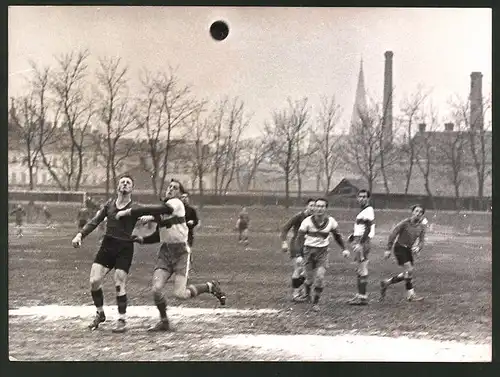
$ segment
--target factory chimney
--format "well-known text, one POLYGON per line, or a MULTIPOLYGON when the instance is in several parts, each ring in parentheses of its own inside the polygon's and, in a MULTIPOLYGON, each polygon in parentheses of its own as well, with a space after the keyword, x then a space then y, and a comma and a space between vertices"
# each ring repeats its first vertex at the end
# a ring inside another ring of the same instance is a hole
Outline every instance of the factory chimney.
POLYGON ((470 101, 470 128, 478 130, 483 129, 484 124, 483 111, 482 84, 482 72, 472 72, 470 76, 471 78, 470 101))
POLYGON ((391 144, 393 136, 393 121, 392 117, 393 107, 393 51, 386 51, 384 55, 385 55, 384 85, 383 92, 383 125, 384 139, 391 144))

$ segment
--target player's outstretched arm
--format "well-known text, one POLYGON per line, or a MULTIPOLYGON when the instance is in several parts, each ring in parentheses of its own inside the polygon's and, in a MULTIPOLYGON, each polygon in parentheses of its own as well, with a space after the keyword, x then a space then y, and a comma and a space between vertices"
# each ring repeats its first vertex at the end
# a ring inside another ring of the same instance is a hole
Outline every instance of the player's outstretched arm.
POLYGON ((331 233, 332 233, 333 237, 337 243, 341 248, 343 250, 345 250, 346 249, 344 241, 341 234, 339 233, 337 229, 333 229, 331 233))
POLYGON ((95 229, 103 222, 107 215, 107 203, 105 203, 92 219, 88 222, 87 222, 83 228, 80 233, 82 239, 86 237, 88 235, 95 229))
POLYGON ((410 219, 405 219, 400 222, 392 229, 388 239, 387 250, 392 250, 393 245, 397 237, 401 232, 405 225, 409 220, 410 219))
POLYGON ((139 207, 137 208, 132 208, 125 210, 120 211, 116 214, 116 218, 119 219, 125 216, 131 216, 136 218, 147 215, 157 215, 166 214, 168 215, 173 213, 173 207, 166 203, 160 205, 139 207))

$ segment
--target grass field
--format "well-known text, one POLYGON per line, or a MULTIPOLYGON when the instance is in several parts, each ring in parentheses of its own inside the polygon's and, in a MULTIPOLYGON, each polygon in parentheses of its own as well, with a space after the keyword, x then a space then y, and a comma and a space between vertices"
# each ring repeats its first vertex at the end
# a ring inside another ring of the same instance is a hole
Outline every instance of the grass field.
MULTIPOLYGON (((237 242, 233 229, 237 208, 207 207, 202 212, 202 225, 195 237, 194 262, 191 280, 196 283, 218 278, 228 296, 227 308, 217 308, 217 301, 209 295, 182 302, 172 298, 171 286, 167 286, 169 310, 176 332, 152 335, 144 330, 158 319, 149 288, 156 250, 154 246, 137 246, 127 289, 129 300, 129 331, 125 334, 113 334, 110 330, 114 323, 116 308, 112 279, 108 276, 104 285, 106 313, 110 320, 92 333, 85 327, 94 314, 88 281, 90 266, 98 245, 98 231, 88 236, 81 249, 73 249, 70 244, 74 232, 74 208, 57 209, 56 221, 60 223, 55 230, 36 225, 27 225, 23 239, 14 237, 15 230, 10 228, 9 264, 9 354, 17 360, 341 360, 487 361, 491 359, 491 238, 487 231, 467 235, 434 216, 435 231, 429 234, 427 247, 416 261, 415 289, 426 298, 423 302, 409 303, 404 300, 404 285, 390 286, 386 302, 378 303, 378 281, 399 270, 394 261, 383 261, 382 257, 388 229, 405 213, 377 211, 377 231, 371 256, 369 285, 370 305, 366 307, 351 307, 345 304, 356 290, 354 261, 341 259, 338 245, 333 245, 320 313, 311 313, 307 304, 290 303, 289 281, 291 270, 288 256, 281 252, 277 229, 294 210, 270 208, 250 209, 252 232, 250 250, 244 250, 237 242)), ((351 230, 352 212, 334 213, 345 236, 351 230)), ((487 228, 489 215, 482 214, 473 222, 487 228)))

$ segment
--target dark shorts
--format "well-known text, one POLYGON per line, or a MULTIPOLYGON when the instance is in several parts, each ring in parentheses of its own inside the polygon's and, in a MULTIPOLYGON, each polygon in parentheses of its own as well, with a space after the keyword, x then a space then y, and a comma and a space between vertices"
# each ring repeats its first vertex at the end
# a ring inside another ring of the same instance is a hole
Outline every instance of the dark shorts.
POLYGON ((188 270, 187 265, 188 255, 188 250, 185 244, 181 243, 172 244, 168 244, 163 243, 160 247, 157 258, 155 269, 162 269, 167 271, 172 274, 174 273, 187 275, 188 270))
POLYGON ((244 222, 239 222, 238 228, 240 232, 242 232, 248 229, 248 223, 244 222))
POLYGON ((409 261, 412 265, 414 263, 413 254, 411 248, 401 245, 396 243, 394 247, 394 254, 397 261, 398 265, 402 266, 409 261))
POLYGON ((128 273, 133 260, 134 248, 133 242, 120 240, 106 236, 102 240, 100 248, 93 262, 110 269, 119 269, 128 273))
POLYGON ((354 257, 355 261, 360 262, 364 262, 362 261, 367 260, 371 249, 371 243, 369 237, 368 240, 364 242, 360 242, 362 237, 358 236, 354 236, 352 241, 352 245, 354 248, 354 246, 359 244, 362 248, 361 253, 360 255, 354 255, 354 257))

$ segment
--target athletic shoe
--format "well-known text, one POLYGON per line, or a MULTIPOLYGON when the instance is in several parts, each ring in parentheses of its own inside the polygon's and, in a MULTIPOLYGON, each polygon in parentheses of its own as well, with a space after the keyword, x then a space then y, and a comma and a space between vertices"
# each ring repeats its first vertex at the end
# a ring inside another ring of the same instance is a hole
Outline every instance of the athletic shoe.
POLYGON ((106 321, 106 318, 104 312, 97 312, 92 322, 88 327, 90 328, 88 329, 94 330, 98 328, 100 323, 102 323, 106 321))
POLYGON ((220 305, 224 306, 226 302, 226 297, 225 293, 221 290, 220 283, 217 281, 213 281, 211 282, 212 286, 211 291, 210 293, 216 297, 219 300, 220 304, 220 305))
POLYGON ((148 332, 164 332, 173 330, 170 327, 169 322, 167 318, 161 320, 154 325, 148 329, 148 332))
POLYGON ((347 302, 349 305, 358 306, 363 306, 368 305, 368 300, 367 298, 357 295, 347 302))
POLYGON ((127 331, 126 322, 124 319, 118 319, 116 326, 112 330, 113 333, 123 333, 127 331))

